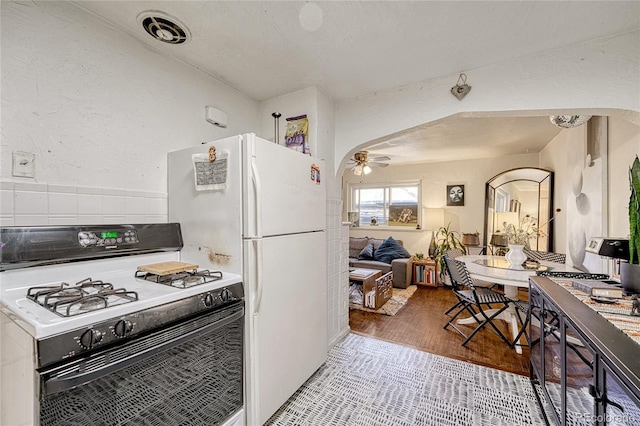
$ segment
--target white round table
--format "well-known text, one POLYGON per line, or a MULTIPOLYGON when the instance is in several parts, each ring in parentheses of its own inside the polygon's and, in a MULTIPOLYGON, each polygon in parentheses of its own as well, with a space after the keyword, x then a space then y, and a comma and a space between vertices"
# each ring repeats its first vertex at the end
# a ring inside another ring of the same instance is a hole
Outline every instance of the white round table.
MULTIPOLYGON (((505 296, 511 299, 518 299, 518 287, 529 287, 528 278, 536 274, 536 269, 526 269, 520 265, 515 266, 509 265, 504 256, 474 255, 457 256, 456 260, 463 261, 472 278, 503 285, 505 296)), ((505 320, 508 324, 514 339, 519 331, 517 316, 514 308, 510 307, 495 318, 505 320)), ((564 264, 541 261, 538 270, 581 272, 564 264)), ((478 322, 474 316, 456 321, 460 324, 468 324, 478 322)), ((517 344, 515 348, 517 353, 522 354, 522 349, 517 344)), ((492 310, 487 310, 487 314, 490 315, 492 310)))
MULTIPOLYGON (((536 275, 536 269, 526 269, 521 266, 511 266, 506 260, 504 256, 474 255, 457 256, 456 260, 463 261, 472 277, 486 281, 499 284, 504 285, 505 296, 516 299, 519 287, 529 287, 528 281, 530 276, 536 275)), ((564 264, 548 262, 543 262, 540 262, 540 270, 581 272, 564 264)))

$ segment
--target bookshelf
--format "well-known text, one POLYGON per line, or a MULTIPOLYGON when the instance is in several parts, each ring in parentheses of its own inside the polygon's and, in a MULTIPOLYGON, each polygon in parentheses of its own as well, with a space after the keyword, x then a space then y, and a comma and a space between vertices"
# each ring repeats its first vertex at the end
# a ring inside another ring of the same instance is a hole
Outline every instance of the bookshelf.
POLYGON ((420 260, 414 259, 413 262, 413 283, 419 285, 431 286, 436 287, 438 284, 438 266, 435 260, 431 259, 424 259, 420 260))

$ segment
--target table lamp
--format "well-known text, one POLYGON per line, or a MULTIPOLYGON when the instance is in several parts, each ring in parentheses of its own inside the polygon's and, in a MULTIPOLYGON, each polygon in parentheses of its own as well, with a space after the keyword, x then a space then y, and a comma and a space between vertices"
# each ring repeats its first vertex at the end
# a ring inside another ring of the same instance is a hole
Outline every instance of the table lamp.
POLYGON ((474 233, 473 234, 469 233, 463 233, 462 236, 462 244, 466 246, 478 246, 480 245, 479 240, 479 235, 474 233))
POLYGON ((435 238, 435 230, 437 230, 444 225, 444 209, 440 208, 425 208, 425 224, 424 228, 432 230, 432 235, 431 240, 428 251, 429 257, 433 258, 437 249, 435 238))
POLYGON ((507 247, 508 245, 508 240, 506 235, 498 233, 493 233, 490 240, 490 245, 498 247, 507 247))

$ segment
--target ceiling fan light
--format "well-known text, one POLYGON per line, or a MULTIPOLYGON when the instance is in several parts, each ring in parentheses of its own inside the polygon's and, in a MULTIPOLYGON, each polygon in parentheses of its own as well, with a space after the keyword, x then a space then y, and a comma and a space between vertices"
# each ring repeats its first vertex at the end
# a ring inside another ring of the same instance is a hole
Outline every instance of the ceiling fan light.
POLYGON ((354 170, 354 174, 358 176, 362 175, 363 169, 362 165, 357 165, 354 170))
POLYGON ((365 166, 362 169, 362 170, 364 173, 366 175, 370 173, 371 173, 372 169, 367 165, 363 165, 365 166))
POLYGON ((591 117, 590 115, 554 115, 550 117, 551 123, 561 128, 572 128, 577 127, 587 122, 591 117))

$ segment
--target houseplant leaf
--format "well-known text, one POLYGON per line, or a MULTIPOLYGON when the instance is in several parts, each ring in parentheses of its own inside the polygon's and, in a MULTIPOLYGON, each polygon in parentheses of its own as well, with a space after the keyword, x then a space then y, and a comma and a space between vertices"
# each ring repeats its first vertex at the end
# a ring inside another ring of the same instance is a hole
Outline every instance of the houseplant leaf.
POLYGON ((444 256, 449 249, 454 248, 461 248, 466 255, 467 251, 465 245, 462 243, 460 234, 456 231, 450 230, 451 222, 445 227, 440 227, 436 235, 436 262, 439 262, 441 280, 445 275, 445 270, 446 266, 444 256))
POLYGON ((632 263, 638 264, 638 255, 640 252, 640 171, 640 161, 637 155, 629 171, 629 177, 631 194, 629 201, 629 217, 630 235, 629 246, 630 256, 629 261, 632 263))

